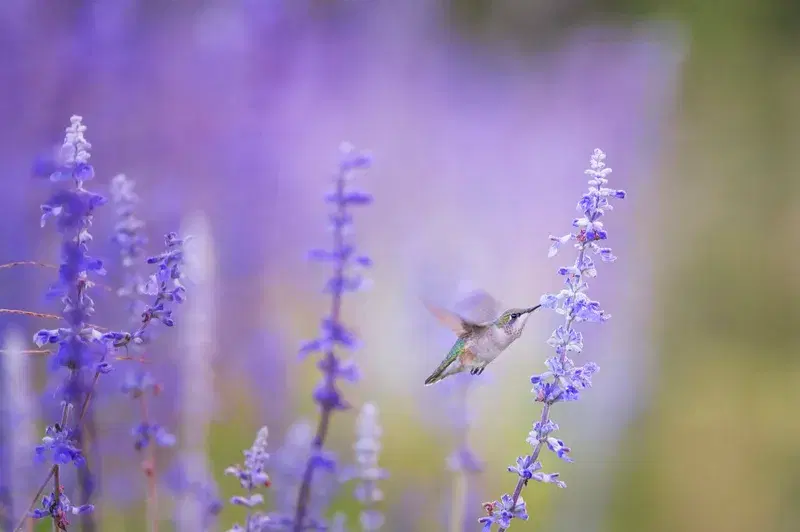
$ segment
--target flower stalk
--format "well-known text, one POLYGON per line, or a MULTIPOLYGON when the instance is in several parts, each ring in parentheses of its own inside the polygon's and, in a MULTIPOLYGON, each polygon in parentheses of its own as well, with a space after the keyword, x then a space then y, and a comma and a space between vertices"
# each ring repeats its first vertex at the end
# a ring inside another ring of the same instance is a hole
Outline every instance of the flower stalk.
POLYGON ((340 148, 342 156, 335 180, 335 191, 326 196, 326 201, 336 208, 330 217, 333 233, 333 246, 331 250, 313 250, 310 254, 311 260, 333 263, 333 273, 324 290, 332 295, 329 317, 322 321, 322 333, 320 337, 305 344, 300 351, 301 357, 317 351, 324 353, 318 366, 324 376, 314 393, 314 399, 320 409, 320 417, 298 493, 293 526, 294 532, 299 532, 307 526, 307 509, 315 468, 322 466, 333 470, 335 463, 324 448, 333 411, 349 409, 349 405, 343 399, 337 387, 337 379, 342 379, 354 382, 358 379, 358 369, 352 361, 342 361, 336 354, 335 347, 350 349, 356 348, 356 336, 342 324, 341 317, 344 292, 357 292, 365 286, 365 280, 359 274, 349 272, 351 267, 369 267, 372 261, 364 255, 356 255, 354 245, 348 242, 345 235, 352 226, 352 216, 349 211, 350 207, 371 204, 372 196, 363 192, 349 189, 348 184, 356 171, 371 167, 371 156, 357 152, 352 145, 345 143, 340 148))
POLYGON ((605 154, 597 148, 591 157, 590 166, 584 173, 589 176, 589 188, 576 206, 583 216, 573 219, 574 231, 560 237, 550 236, 551 244, 548 256, 554 257, 562 246, 572 241, 578 257, 571 266, 559 268, 557 273, 564 278, 565 287, 557 294, 545 294, 541 299, 542 306, 553 310, 564 317, 564 323, 556 328, 547 341, 557 354, 545 361, 549 371, 532 377, 534 400, 543 404, 540 419, 534 423, 526 441, 533 447, 532 454, 518 457, 515 466, 508 467, 508 471, 516 474, 518 478, 513 494, 503 495, 502 500, 484 504, 488 515, 479 520, 487 531, 497 524, 500 532, 505 532, 511 525, 512 519, 528 520, 527 509, 521 493, 530 480, 565 488, 566 484, 559 479, 559 473, 543 473, 539 457, 545 447, 567 463, 573 461, 569 454, 571 450, 564 442, 551 434, 560 428, 551 418, 551 409, 556 403, 579 400, 581 391, 591 387, 592 376, 600 369, 596 363, 589 362, 578 367, 567 354, 583 352, 583 336, 574 328, 576 324, 584 322, 603 323, 611 317, 601 309, 599 303, 587 296, 588 280, 596 277, 597 271, 589 252, 597 256, 604 262, 616 261, 611 249, 600 245, 608 236, 601 219, 605 213, 613 208, 608 200, 625 198, 626 192, 605 187, 611 170, 604 164, 605 154))

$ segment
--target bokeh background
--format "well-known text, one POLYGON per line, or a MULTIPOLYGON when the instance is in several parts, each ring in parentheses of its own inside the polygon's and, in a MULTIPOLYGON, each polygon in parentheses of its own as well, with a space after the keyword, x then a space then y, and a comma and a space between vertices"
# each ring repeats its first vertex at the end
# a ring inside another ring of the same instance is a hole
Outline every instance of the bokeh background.
MULTIPOLYGON (((548 235, 568 232, 590 154, 596 146, 607 152, 612 185, 630 194, 606 220, 618 262, 602 265, 591 292, 614 318, 603 326, 587 326, 584 359, 597 361, 603 369, 583 401, 553 409, 576 462, 566 465, 546 457, 545 470, 560 470, 568 490, 532 484, 524 493, 531 518, 513 530, 582 531, 791 531, 800 529, 800 323, 797 249, 800 218, 800 4, 787 0, 362 0, 90 1, 4 0, 0 5, 0 114, 5 124, 0 145, 1 260, 58 261, 54 231, 38 229, 39 206, 50 186, 29 176, 33 157, 60 141, 71 114, 83 115, 98 177, 91 185, 101 192, 119 171, 135 179, 152 251, 159 251, 161 234, 178 228, 196 233, 203 258, 176 330, 160 335, 149 368, 166 386, 157 413, 180 438, 178 450, 160 453, 162 530, 226 530, 243 512, 229 505, 203 525, 193 521, 212 495, 224 500, 239 490, 235 479, 221 475, 266 423, 273 452, 317 417, 310 395, 317 377, 313 361, 297 361, 297 346, 314 335, 329 303, 320 291, 328 271, 305 260, 306 250, 329 242, 324 201, 342 139, 373 152, 376 167, 359 181, 377 200, 356 215, 357 242, 375 261, 372 290, 346 298, 345 315, 364 343, 356 355, 364 379, 344 392, 356 407, 370 400, 379 407, 384 433, 381 463, 392 475, 384 484, 387 531, 479 530, 480 503, 512 490, 516 479, 504 469, 529 448, 524 440, 538 412, 527 376, 541 371, 556 315, 538 313, 521 339, 480 377, 424 388, 421 383, 453 342, 419 303, 424 296, 450 306, 472 288, 485 288, 509 306, 533 305, 542 293, 558 289, 562 257, 547 260, 548 235), (482 471, 461 479, 447 468, 447 456, 466 445, 482 463, 482 471), (197 489, 189 496, 173 484, 188 476, 197 489)), ((128 432, 137 419, 137 409, 116 392, 119 377, 108 377, 96 403, 95 518, 74 521, 82 530, 146 530, 141 474, 128 432)), ((15 365, 14 385, 3 379, 3 397, 24 397, 2 430, 6 447, 30 448, 56 413, 45 359, 31 355, 15 365)), ((0 269, 1 307, 57 312, 42 296, 54 273, 44 268, 0 269)), ((22 458, 0 465, 0 484, 16 486, 5 506, 24 507, 44 470, 22 458)), ((120 282, 111 235, 115 213, 107 206, 96 215, 94 250, 110 263, 109 285, 120 282)), ((356 410, 335 416, 330 443, 345 462, 352 459, 356 410)), ((7 348, 51 323, 4 315, 0 323, 7 348)), ((126 318, 117 298, 100 290, 96 322, 118 328, 126 318)), ((347 487, 332 501, 329 515, 342 511, 355 531, 359 509, 347 487)))

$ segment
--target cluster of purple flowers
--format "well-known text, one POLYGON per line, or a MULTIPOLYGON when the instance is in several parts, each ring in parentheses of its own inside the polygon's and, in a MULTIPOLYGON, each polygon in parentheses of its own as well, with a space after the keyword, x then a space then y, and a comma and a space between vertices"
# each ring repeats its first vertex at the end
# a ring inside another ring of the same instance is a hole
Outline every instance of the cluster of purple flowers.
MULTIPOLYGON (((50 363, 52 370, 66 369, 67 373, 60 388, 62 413, 59 421, 47 427, 41 445, 36 448, 36 455, 39 460, 49 459, 53 463, 43 488, 51 477, 55 479, 54 491, 46 505, 46 511, 32 512, 32 518, 52 517, 57 524, 66 522, 65 510, 70 508, 60 482, 60 466, 70 463, 80 466, 84 462, 80 428, 88 406, 93 384, 89 377, 93 371, 96 377, 112 369, 105 355, 112 348, 114 333, 102 333, 88 322, 94 312, 94 302, 88 293, 93 284, 91 276, 105 274, 103 262, 88 255, 88 243, 93 239, 89 231, 95 209, 107 203, 105 198, 84 188, 84 183, 94 177, 94 170, 89 162, 91 145, 84 136, 86 128, 80 116, 73 116, 60 150, 49 165, 38 165, 39 174, 60 186, 42 207, 41 225, 52 219, 61 235, 61 260, 57 281, 47 293, 48 298, 60 299, 63 305, 62 314, 66 327, 52 330, 40 330, 34 337, 34 342, 40 347, 50 344, 58 345, 50 363)), ((92 505, 80 506, 80 513, 92 512, 92 505)))
POLYGON ((334 190, 325 196, 325 201, 334 208, 329 218, 334 244, 330 249, 314 249, 309 254, 310 260, 332 264, 333 273, 323 290, 332 297, 330 313, 321 323, 321 335, 301 346, 301 359, 313 353, 322 353, 317 365, 322 373, 322 380, 315 388, 313 398, 320 410, 320 419, 316 430, 303 423, 296 423, 287 435, 286 442, 271 462, 271 474, 278 479, 275 511, 267 515, 249 512, 252 507, 262 504, 263 498, 252 490, 266 481, 266 428, 262 429, 253 447, 245 453, 245 466, 230 466, 225 473, 237 476, 248 494, 231 498, 231 504, 248 507, 248 515, 244 526, 236 525, 233 530, 252 532, 260 530, 344 530, 344 515, 338 514, 329 524, 322 518, 322 510, 338 487, 349 479, 356 481, 355 496, 365 506, 360 515, 361 529, 366 530, 379 530, 383 523, 383 516, 375 505, 383 498, 376 482, 388 475, 378 464, 381 430, 377 420, 377 408, 370 404, 364 406, 357 421, 356 465, 339 470, 336 456, 324 447, 333 411, 350 408, 338 387, 338 380, 354 382, 359 378, 358 368, 352 360, 342 360, 337 349, 353 350, 358 347, 357 337, 342 323, 342 301, 345 293, 359 291, 368 284, 360 271, 372 265, 371 258, 358 252, 351 239, 353 219, 350 208, 371 204, 371 194, 353 189, 350 183, 356 172, 368 169, 371 165, 371 157, 345 142, 340 148, 341 158, 334 180, 334 190))
POLYGON ((606 188, 611 170, 604 164, 605 154, 597 148, 591 157, 590 166, 584 173, 589 176, 589 188, 576 207, 583 215, 573 220, 574 231, 559 237, 550 236, 551 244, 548 256, 554 257, 561 247, 573 241, 578 255, 573 265, 559 268, 558 274, 564 277, 565 286, 558 294, 545 294, 541 299, 542 306, 553 310, 565 318, 564 324, 558 326, 547 341, 557 354, 546 361, 548 371, 531 377, 535 401, 543 403, 541 418, 535 422, 526 441, 534 448, 531 454, 518 457, 515 466, 508 466, 508 471, 517 475, 518 481, 513 494, 504 494, 500 500, 484 504, 488 515, 479 519, 487 532, 496 524, 502 532, 510 527, 512 518, 528 520, 525 502, 521 496, 522 489, 531 480, 543 483, 550 483, 562 488, 567 487, 557 473, 544 473, 538 459, 542 449, 546 447, 564 461, 571 462, 570 449, 563 441, 550 435, 559 428, 549 415, 554 403, 579 400, 581 390, 591 387, 591 377, 600 369, 596 363, 590 362, 578 367, 567 354, 583 352, 583 335, 573 327, 580 322, 602 323, 610 318, 601 308, 598 302, 590 299, 587 294, 588 280, 597 276, 597 271, 590 253, 600 257, 603 262, 612 262, 616 259, 610 248, 600 245, 608 236, 602 221, 605 212, 613 209, 609 199, 625 199, 625 191, 606 188))
MULTIPOLYGON (((175 305, 185 301, 186 238, 168 232, 162 252, 146 259, 144 225, 136 216, 137 199, 133 182, 121 174, 112 179, 110 193, 118 215, 113 240, 120 252, 124 278, 117 293, 126 302, 132 325, 115 332, 91 323, 96 305, 89 294, 96 276, 105 274, 104 263, 88 254, 94 212, 107 201, 84 187, 95 175, 81 117, 73 115, 60 151, 51 159, 37 164, 36 171, 59 187, 42 207, 42 226, 52 220, 61 236, 61 257, 57 281, 49 290, 47 296, 61 300, 63 328, 38 330, 33 339, 39 347, 56 346, 49 362, 53 371, 65 371, 58 395, 62 409, 58 421, 48 426, 34 456, 50 465, 50 470, 24 519, 51 519, 56 530, 68 530, 70 515, 89 514, 95 509, 91 503, 73 505, 62 486, 62 466, 83 466, 86 462, 81 431, 99 377, 112 371, 114 359, 135 359, 151 341, 154 323, 173 328, 175 305), (154 269, 148 277, 141 274, 139 265, 154 269)), ((360 503, 359 526, 364 531, 377 531, 386 521, 379 507, 384 495, 378 484, 389 475, 379 464, 382 430, 374 403, 364 404, 357 418, 354 464, 342 468, 336 455, 325 446, 333 412, 350 409, 339 387, 340 381, 356 382, 359 378, 357 364, 341 355, 342 350, 355 350, 360 342, 342 320, 343 295, 359 291, 369 285, 362 272, 373 264, 369 257, 358 252, 352 238, 353 221, 352 208, 372 203, 372 195, 352 188, 352 177, 371 166, 371 157, 344 143, 333 191, 324 197, 332 209, 328 216, 333 237, 332 247, 310 251, 310 260, 329 264, 333 271, 323 290, 331 296, 330 312, 321 322, 320 334, 300 348, 301 359, 317 352, 322 376, 312 395, 320 413, 317 428, 300 421, 289 430, 284 443, 272 456, 267 451, 268 427, 259 429, 252 445, 244 451, 244 464, 229 466, 224 473, 237 478, 244 493, 232 497, 229 503, 246 509, 244 523, 234 525, 229 532, 260 532, 266 530, 345 530, 344 514, 325 519, 325 507, 344 482, 354 481, 354 496, 360 503), (265 501, 262 491, 272 486, 272 478, 277 479, 271 513, 260 510, 265 501)), ((507 469, 518 477, 514 492, 484 505, 487 515, 479 520, 485 530, 507 530, 514 519, 528 520, 526 505, 520 493, 530 480, 565 487, 558 473, 544 473, 539 458, 544 447, 563 460, 571 463, 570 448, 553 433, 559 429, 550 414, 555 403, 578 400, 599 368, 593 361, 577 366, 568 354, 583 352, 583 336, 575 327, 580 322, 604 322, 610 318, 587 294, 588 280, 598 275, 592 255, 607 263, 616 260, 610 249, 601 245, 608 237, 601 218, 612 208, 609 200, 625 198, 625 192, 606 187, 611 170, 605 166, 603 151, 595 150, 588 170, 589 188, 576 207, 583 214, 573 221, 574 230, 561 237, 551 237, 550 258, 570 242, 578 252, 574 263, 557 271, 564 279, 564 288, 559 293, 542 295, 541 304, 565 317, 546 342, 556 351, 546 362, 547 371, 532 377, 534 400, 543 404, 541 418, 534 422, 527 440, 533 450, 507 469)), ((155 447, 174 447, 177 437, 152 418, 147 399, 162 389, 151 374, 144 371, 131 371, 122 383, 122 392, 140 404, 141 419, 132 430, 134 450, 143 453, 142 466, 148 481, 148 519, 153 530, 158 524, 155 447)), ((462 437, 458 447, 448 458, 448 466, 459 476, 482 468, 462 437)), ((204 495, 214 516, 221 508, 215 497, 204 495)))
MULTIPOLYGON (((166 251, 145 261, 156 269, 147 282, 142 283, 132 268, 141 257, 146 240, 140 233, 142 225, 133 215, 135 200, 131 183, 122 176, 113 179, 111 191, 120 215, 114 238, 120 249, 127 277, 119 293, 128 299, 133 310, 136 302, 142 304, 137 326, 131 331, 110 331, 90 323, 96 307, 88 292, 94 285, 93 276, 106 274, 103 262, 89 255, 88 246, 92 239, 90 232, 95 209, 107 203, 106 197, 85 189, 85 182, 93 178, 96 172, 89 162, 91 145, 84 136, 86 129, 80 116, 73 116, 60 150, 51 158, 39 161, 34 169, 37 175, 48 178, 59 187, 42 207, 42 227, 51 219, 62 237, 58 281, 48 290, 47 297, 60 299, 63 305, 61 317, 67 326, 56 329, 42 329, 33 336, 38 347, 56 344, 56 350, 50 361, 51 370, 68 370, 59 389, 62 411, 59 421, 47 427, 41 443, 34 451, 38 460, 51 462, 52 467, 39 492, 54 477, 54 491, 42 499, 42 508, 32 511, 22 518, 52 518, 57 529, 66 530, 68 514, 90 513, 94 507, 90 504, 72 506, 60 482, 60 466, 71 463, 80 467, 86 460, 82 447, 81 430, 99 377, 112 371, 112 353, 145 344, 147 327, 156 322, 169 327, 174 325, 171 305, 185 300, 185 289, 181 282, 185 240, 170 232, 166 237, 166 251), (136 301, 138 295, 150 295, 154 300, 148 306, 136 301)), ((176 439, 161 426, 148 420, 144 420, 133 429, 134 449, 145 450, 152 441, 163 446, 172 446, 176 439)), ((132 397, 143 400, 146 393, 159 390, 148 374, 141 373, 128 378, 122 390, 132 397)))
MULTIPOLYGON (((116 346, 136 351, 150 342, 149 325, 155 320, 170 328, 174 325, 171 304, 184 302, 186 290, 182 282, 185 251, 183 245, 187 239, 180 239, 173 231, 165 236, 165 251, 156 256, 147 258, 146 263, 156 266, 156 271, 145 281, 136 267, 142 263, 147 239, 143 233, 144 223, 136 217, 137 196, 134 191, 135 183, 122 173, 112 179, 110 188, 118 219, 112 239, 119 249, 124 273, 123 285, 116 291, 118 295, 128 300, 132 321, 139 324, 132 332, 127 332, 116 338, 116 346), (153 302, 145 305, 140 296, 153 296, 153 302)), ((142 415, 140 423, 133 428, 134 448, 138 451, 147 450, 151 442, 162 447, 173 447, 177 438, 164 427, 151 420, 147 400, 147 394, 157 395, 162 389, 149 372, 133 371, 128 373, 122 387, 122 392, 140 403, 142 415)), ((146 476, 153 476, 155 467, 152 452, 143 465, 146 476)))

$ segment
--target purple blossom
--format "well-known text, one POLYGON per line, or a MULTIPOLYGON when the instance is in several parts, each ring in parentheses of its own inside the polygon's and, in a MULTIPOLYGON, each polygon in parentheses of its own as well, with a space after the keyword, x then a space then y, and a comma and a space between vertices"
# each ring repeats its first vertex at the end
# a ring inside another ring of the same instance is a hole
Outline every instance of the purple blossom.
POLYGON ((609 248, 600 246, 597 242, 607 239, 608 235, 600 218, 611 209, 610 198, 622 199, 626 196, 624 191, 606 188, 607 176, 612 172, 604 164, 605 154, 597 148, 591 157, 590 168, 585 172, 589 177, 589 191, 583 194, 576 207, 583 215, 572 221, 577 231, 560 237, 550 236, 551 243, 548 256, 553 257, 569 242, 573 242, 578 255, 573 264, 557 270, 558 275, 563 276, 565 287, 556 294, 544 294, 539 303, 565 317, 565 324, 557 326, 547 342, 557 353, 546 361, 548 371, 531 377, 535 401, 543 403, 541 419, 535 422, 526 441, 534 448, 532 454, 519 457, 515 466, 509 466, 508 471, 516 474, 518 479, 514 494, 504 494, 500 502, 486 503, 489 516, 480 519, 487 531, 496 524, 502 532, 510 527, 512 518, 528 519, 520 493, 530 480, 553 484, 564 489, 567 485, 559 479, 559 473, 541 473, 542 464, 537 460, 544 446, 565 462, 573 462, 569 454, 571 450, 563 441, 551 435, 559 426, 550 419, 550 410, 555 403, 578 400, 581 391, 591 387, 591 378, 600 369, 596 363, 589 362, 579 367, 566 355, 583 351, 583 334, 573 328, 575 324, 583 322, 602 323, 610 318, 596 301, 591 300, 586 294, 589 279, 596 277, 597 271, 589 252, 598 255, 604 263, 616 260, 609 248))
POLYGON ((234 496, 230 500, 231 504, 246 507, 247 514, 244 526, 236 524, 229 530, 247 532, 258 532, 264 529, 270 521, 269 517, 262 512, 251 513, 251 509, 263 504, 263 496, 254 491, 258 488, 270 487, 271 482, 266 472, 266 465, 269 459, 269 455, 266 451, 267 447, 268 430, 265 425, 258 432, 255 440, 250 449, 243 451, 245 459, 244 465, 236 465, 226 468, 225 474, 237 477, 242 488, 247 489, 247 494, 234 496))
POLYGON ((34 509, 29 515, 34 519, 40 519, 49 517, 53 519, 56 529, 65 531, 68 530, 69 521, 67 515, 78 515, 93 512, 94 506, 89 504, 74 506, 64 492, 63 486, 58 487, 59 494, 57 498, 53 492, 43 497, 41 502, 42 508, 34 509))
POLYGON ((525 503, 521 496, 514 502, 511 496, 506 494, 502 496, 501 500, 490 503, 484 505, 488 515, 479 519, 479 523, 484 524, 482 531, 490 531, 493 525, 497 525, 501 528, 509 528, 511 519, 516 518, 523 520, 527 520, 528 516, 525 503))
POLYGON ((61 257, 57 282, 49 288, 48 297, 60 299, 63 304, 62 314, 68 327, 54 331, 38 331, 33 339, 39 346, 49 343, 58 344, 56 354, 51 360, 51 369, 65 368, 70 371, 61 390, 63 399, 69 404, 76 404, 86 394, 85 373, 92 370, 94 361, 104 359, 108 345, 99 340, 100 333, 86 325, 94 312, 94 302, 87 292, 92 285, 89 275, 105 275, 102 261, 88 255, 88 245, 92 237, 89 231, 92 224, 94 210, 106 203, 106 199, 85 189, 84 181, 92 177, 94 172, 88 162, 90 144, 84 137, 85 127, 80 116, 73 116, 67 129, 56 169, 49 177, 53 182, 68 181, 71 187, 57 190, 41 208, 43 227, 49 219, 53 219, 62 238, 61 257))
POLYGON ((346 239, 352 222, 351 207, 367 205, 373 201, 371 195, 351 188, 350 183, 356 172, 370 168, 372 161, 368 154, 356 151, 352 145, 345 143, 340 146, 341 158, 338 171, 334 180, 334 190, 325 196, 325 201, 334 207, 334 212, 329 216, 333 233, 333 247, 328 250, 314 250, 309 255, 311 260, 330 263, 334 271, 325 286, 325 292, 331 294, 332 300, 330 315, 323 319, 320 336, 301 346, 300 355, 305 356, 317 352, 322 352, 322 359, 318 365, 324 376, 313 392, 314 401, 318 404, 321 412, 320 422, 311 452, 307 461, 298 492, 294 518, 291 526, 298 532, 307 526, 307 509, 315 468, 321 465, 335 467, 335 463, 323 447, 332 411, 348 409, 349 405, 343 398, 336 382, 340 379, 355 382, 359 376, 355 363, 342 361, 335 352, 336 347, 353 350, 357 347, 356 337, 341 322, 342 302, 343 294, 364 289, 368 284, 359 271, 372 264, 367 256, 357 254, 354 244, 346 239))
POLYGON ((35 454, 37 461, 44 461, 49 458, 52 463, 64 465, 71 462, 78 466, 84 464, 84 457, 78 445, 76 430, 63 427, 58 423, 49 426, 45 430, 45 435, 42 439, 42 443, 35 448, 35 454))
POLYGON ((151 441, 157 445, 163 447, 171 447, 175 445, 176 441, 176 437, 170 433, 163 427, 156 423, 151 423, 144 421, 132 429, 132 434, 135 438, 134 446, 137 451, 147 448, 151 441))
POLYGON ((148 326, 154 322, 159 322, 165 326, 170 327, 175 326, 172 303, 181 303, 185 301, 184 273, 185 259, 184 245, 192 237, 180 238, 175 232, 170 232, 165 237, 165 251, 158 255, 147 259, 147 264, 156 265, 156 272, 150 275, 142 290, 143 294, 153 296, 153 302, 145 306, 141 316, 141 323, 137 329, 129 334, 127 338, 137 344, 147 343, 146 331, 148 326))
MULTIPOLYGON (((128 302, 128 310, 132 322, 139 321, 138 327, 134 331, 113 335, 114 346, 137 351, 151 340, 148 327, 152 323, 157 321, 168 327, 174 326, 171 304, 185 301, 185 289, 181 283, 184 258, 183 241, 174 233, 167 234, 165 238, 166 250, 159 255, 144 260, 144 247, 148 240, 142 234, 144 224, 135 215, 138 198, 133 190, 134 182, 121 173, 112 179, 110 190, 118 217, 112 241, 118 247, 125 276, 121 287, 117 290, 117 294, 128 302), (145 282, 139 272, 138 265, 146 263, 156 265, 156 272, 145 282), (153 302, 148 306, 139 298, 144 295, 154 296, 153 302)), ((130 430, 134 440, 134 449, 138 452, 144 452, 142 467, 146 476, 154 476, 156 472, 156 457, 154 447, 173 447, 178 439, 159 423, 153 421, 148 402, 148 394, 157 395, 162 389, 148 372, 129 372, 121 388, 122 392, 138 402, 142 420, 130 430)), ((148 514, 157 515, 157 495, 153 484, 148 482, 148 514)))

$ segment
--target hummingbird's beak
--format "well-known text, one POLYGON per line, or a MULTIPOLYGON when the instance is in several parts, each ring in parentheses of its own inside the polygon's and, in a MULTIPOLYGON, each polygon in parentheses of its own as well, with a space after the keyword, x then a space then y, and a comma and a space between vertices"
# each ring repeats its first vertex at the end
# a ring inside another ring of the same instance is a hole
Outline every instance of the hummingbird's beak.
POLYGON ((536 310, 540 307, 541 307, 541 304, 534 306, 529 308, 524 311, 525 314, 530 313, 536 310))

